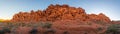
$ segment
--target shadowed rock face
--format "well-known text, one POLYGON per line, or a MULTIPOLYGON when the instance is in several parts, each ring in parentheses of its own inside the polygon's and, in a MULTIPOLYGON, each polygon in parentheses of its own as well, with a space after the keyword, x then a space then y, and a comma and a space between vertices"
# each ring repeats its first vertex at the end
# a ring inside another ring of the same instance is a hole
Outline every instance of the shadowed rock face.
POLYGON ((91 14, 86 14, 85 10, 79 7, 80 8, 71 7, 67 5, 57 5, 59 4, 53 5, 52 4, 49 6, 48 7, 46 10, 40 11, 42 10, 35 11, 31 10, 31 12, 20 12, 14 15, 12 20, 10 21, 15 22, 33 22, 46 21, 50 21, 54 22, 60 20, 76 20, 76 19, 84 22, 85 20, 85 22, 88 21, 94 20, 97 21, 98 20, 99 21, 110 22, 110 19, 108 17, 101 13, 99 15, 91 14))

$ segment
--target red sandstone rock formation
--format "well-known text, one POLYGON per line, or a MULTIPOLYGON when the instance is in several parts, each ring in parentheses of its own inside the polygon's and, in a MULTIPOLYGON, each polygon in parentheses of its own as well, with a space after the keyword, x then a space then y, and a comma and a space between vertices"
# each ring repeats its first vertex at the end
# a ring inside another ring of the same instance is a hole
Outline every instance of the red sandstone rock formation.
POLYGON ((93 20, 98 21, 96 20, 106 22, 110 22, 110 19, 108 17, 101 13, 99 15, 91 14, 86 14, 85 10, 81 8, 69 7, 71 6, 65 5, 57 5, 59 4, 53 5, 52 4, 49 6, 48 7, 46 10, 42 11, 41 10, 35 11, 32 10, 31 12, 20 12, 14 15, 12 21, 15 22, 33 22, 46 21, 54 21, 52 22, 59 20, 77 20, 75 19, 82 21, 89 21, 93 20))
MULTIPOLYGON (((89 34, 87 33, 92 34, 101 34, 105 32, 106 28, 106 23, 111 22, 109 18, 103 14, 101 13, 97 15, 95 14, 86 14, 85 10, 81 8, 69 7, 71 6, 65 5, 61 5, 55 4, 57 5, 53 5, 47 6, 49 7, 45 10, 41 11, 42 10, 35 11, 31 10, 30 12, 20 12, 14 15, 12 20, 10 21, 15 22, 25 22, 25 23, 29 22, 27 23, 32 22, 47 21, 52 21, 52 28, 57 31, 56 32, 55 34, 63 34, 63 33, 65 30, 69 32, 71 34, 89 34), (102 30, 99 30, 99 28, 102 28, 102 30)), ((22 32, 26 34, 27 34, 28 30, 32 29, 28 27, 21 27, 17 29, 18 33, 22 32)), ((39 26, 39 30, 42 31, 47 30, 45 29, 44 29, 40 27, 39 26)))

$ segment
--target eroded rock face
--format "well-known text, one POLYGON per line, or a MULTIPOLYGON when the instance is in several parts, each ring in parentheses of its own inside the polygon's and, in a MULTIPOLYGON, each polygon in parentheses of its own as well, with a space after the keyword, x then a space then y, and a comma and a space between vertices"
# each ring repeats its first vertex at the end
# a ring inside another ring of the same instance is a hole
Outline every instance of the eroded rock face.
POLYGON ((110 19, 107 17, 102 13, 101 13, 97 15, 93 14, 89 14, 88 16, 90 19, 91 20, 102 21, 108 23, 106 22, 110 22, 110 19))
MULTIPOLYGON (((69 32, 67 33, 74 34, 89 34, 87 33, 92 34, 101 34, 105 32, 107 28, 106 23, 110 23, 111 21, 109 18, 102 13, 98 14, 99 15, 93 14, 86 14, 85 10, 81 8, 69 7, 71 6, 65 5, 57 5, 59 4, 54 5, 50 4, 52 5, 48 6, 48 8, 42 11, 42 10, 35 11, 31 10, 30 12, 20 12, 14 15, 12 20, 10 21, 15 22, 25 22, 23 23, 38 22, 43 21, 43 23, 47 21, 52 21, 51 25, 52 23, 52 28, 57 31, 56 32, 55 34, 63 34, 63 33, 65 30, 69 32)), ((26 33, 27 34, 27 31, 29 31, 24 29, 29 29, 30 31, 30 28, 29 27, 25 28, 27 27, 22 27, 18 29, 18 34, 20 31, 26 33), (24 30, 21 30, 22 29, 24 30)), ((45 31, 45 29, 39 27, 40 32, 41 31, 45 31)))
POLYGON ((49 6, 48 7, 46 10, 42 11, 41 10, 35 11, 31 10, 31 12, 20 12, 14 15, 12 21, 15 22, 33 22, 46 21, 54 21, 52 22, 59 20, 76 20, 76 19, 81 21, 85 21, 96 20, 100 20, 106 22, 110 22, 110 19, 108 17, 101 13, 99 15, 91 14, 86 14, 85 10, 81 8, 69 7, 71 6, 65 5, 57 5, 59 4, 53 5, 52 4, 49 6))

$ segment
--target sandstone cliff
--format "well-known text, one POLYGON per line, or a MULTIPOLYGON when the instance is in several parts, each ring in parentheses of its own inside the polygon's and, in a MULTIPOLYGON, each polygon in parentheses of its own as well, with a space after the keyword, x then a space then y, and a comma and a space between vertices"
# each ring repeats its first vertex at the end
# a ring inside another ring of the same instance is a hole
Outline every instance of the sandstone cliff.
POLYGON ((88 21, 92 21, 90 20, 95 21, 111 22, 110 21, 110 19, 108 17, 101 13, 99 15, 91 14, 86 14, 85 10, 79 7, 80 8, 71 7, 67 5, 63 4, 65 5, 57 5, 59 4, 54 5, 50 4, 52 5, 48 6, 48 8, 42 11, 42 10, 35 11, 31 10, 30 12, 20 12, 18 13, 13 16, 12 22, 33 22, 46 21, 52 21, 53 22, 59 20, 75 20, 86 21, 84 22, 88 21))

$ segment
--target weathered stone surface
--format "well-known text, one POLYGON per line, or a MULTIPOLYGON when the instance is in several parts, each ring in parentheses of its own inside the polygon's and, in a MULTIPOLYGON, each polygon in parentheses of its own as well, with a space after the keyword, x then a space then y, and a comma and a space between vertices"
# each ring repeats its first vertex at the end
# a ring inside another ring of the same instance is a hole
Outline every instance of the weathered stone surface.
POLYGON ((107 23, 110 22, 110 19, 103 14, 101 13, 97 15, 93 14, 89 14, 88 16, 90 20, 102 21, 107 23))
POLYGON ((108 17, 101 13, 99 15, 91 14, 86 14, 85 10, 79 7, 80 8, 71 7, 67 5, 57 5, 59 4, 53 5, 52 4, 49 6, 48 7, 46 10, 42 11, 41 10, 35 11, 31 10, 30 12, 19 12, 19 13, 14 15, 12 21, 15 22, 33 22, 46 21, 51 21, 64 20, 73 20, 77 19, 81 21, 87 21, 94 20, 98 20, 106 22, 110 22, 110 19, 108 17))

